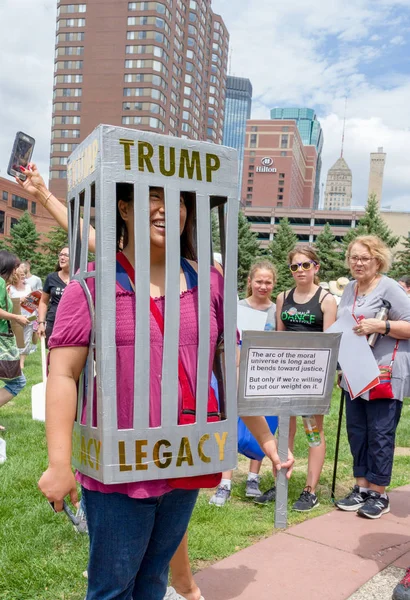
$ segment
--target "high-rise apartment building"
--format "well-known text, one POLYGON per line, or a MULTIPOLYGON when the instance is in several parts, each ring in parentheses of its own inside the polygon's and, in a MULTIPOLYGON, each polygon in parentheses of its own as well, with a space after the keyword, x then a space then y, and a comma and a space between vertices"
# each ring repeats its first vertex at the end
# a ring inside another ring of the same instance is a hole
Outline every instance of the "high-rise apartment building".
POLYGON ((341 210, 351 207, 352 199, 352 173, 344 158, 340 157, 328 172, 325 191, 324 204, 324 210, 341 210))
POLYGON ((230 147, 237 149, 238 153, 239 183, 239 187, 241 187, 246 126, 246 121, 251 117, 252 93, 252 86, 249 79, 237 77, 228 76, 226 87, 225 114, 223 134, 223 144, 230 147))
POLYGON ((290 120, 295 120, 303 143, 306 146, 312 145, 315 146, 317 154, 316 177, 314 195, 314 208, 318 209, 320 200, 320 183, 322 163, 322 153, 324 138, 321 126, 313 109, 305 108, 275 108, 271 110, 271 119, 290 120))
POLYGON ((307 146, 303 144, 295 121, 255 120, 247 121, 242 181, 241 206, 254 208, 265 207, 289 207, 312 208, 313 204, 317 159, 316 149, 313 145, 307 146))
POLYGON ((126 0, 82 0, 80 4, 69 0, 60 0, 58 4, 50 171, 50 188, 57 197, 66 197, 66 165, 69 154, 99 123, 106 123, 218 143, 222 143, 229 34, 221 17, 213 13, 210 0, 171 0, 130 2, 126 0))
POLYGON ((370 153, 370 170, 369 177, 368 196, 375 195, 379 206, 381 205, 382 193, 383 180, 384 170, 386 158, 386 153, 383 152, 383 147, 379 147, 377 153, 370 153))

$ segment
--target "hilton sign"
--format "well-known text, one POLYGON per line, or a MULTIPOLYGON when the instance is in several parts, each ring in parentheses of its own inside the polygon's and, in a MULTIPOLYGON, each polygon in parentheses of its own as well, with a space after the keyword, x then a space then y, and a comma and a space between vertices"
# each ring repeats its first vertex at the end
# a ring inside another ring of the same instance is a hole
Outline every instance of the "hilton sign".
POLYGON ((262 166, 260 166, 256 167, 256 172, 259 173, 276 173, 277 169, 272 166, 273 164, 273 159, 269 157, 265 157, 261 159, 261 162, 262 166))

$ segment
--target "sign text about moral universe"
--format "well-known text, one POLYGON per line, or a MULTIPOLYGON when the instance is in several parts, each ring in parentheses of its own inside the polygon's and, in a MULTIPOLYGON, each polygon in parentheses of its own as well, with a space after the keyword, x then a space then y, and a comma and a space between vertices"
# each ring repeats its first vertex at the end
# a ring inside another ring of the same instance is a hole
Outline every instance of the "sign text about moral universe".
POLYGON ((330 357, 330 349, 300 349, 274 348, 251 348, 248 352, 246 375, 245 396, 322 396, 324 393, 330 357))

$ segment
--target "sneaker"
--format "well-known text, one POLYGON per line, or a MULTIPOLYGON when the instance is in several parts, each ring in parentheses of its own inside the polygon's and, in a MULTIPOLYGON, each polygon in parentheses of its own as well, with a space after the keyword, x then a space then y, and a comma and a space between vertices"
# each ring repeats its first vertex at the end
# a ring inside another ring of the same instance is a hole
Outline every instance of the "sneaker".
POLYGON ((344 498, 335 502, 335 506, 341 510, 353 512, 356 511, 364 505, 368 496, 368 492, 360 492, 360 489, 358 485, 355 485, 350 493, 344 498))
POLYGON ((410 600, 410 568, 408 568, 403 578, 393 591, 392 600, 410 600))
POLYGON ((256 504, 265 505, 271 502, 275 501, 276 495, 276 487, 274 486, 268 490, 264 493, 254 498, 254 501, 256 504))
POLYGON ((216 490, 215 494, 213 495, 209 501, 209 504, 211 504, 219 507, 224 506, 229 499, 230 499, 231 494, 231 490, 225 485, 219 485, 216 490))
POLYGON ((384 514, 390 512, 390 504, 388 498, 383 498, 380 493, 372 490, 368 492, 368 496, 363 506, 359 509, 357 514, 363 517, 374 519, 378 519, 384 514))
POLYGON ((319 506, 319 502, 317 496, 310 492, 311 488, 309 486, 303 490, 298 500, 293 505, 292 509, 299 512, 308 512, 315 508, 319 506))
POLYGON ((260 481, 259 477, 253 479, 247 480, 246 485, 246 497, 250 498, 254 498, 262 495, 262 493, 259 487, 259 481, 260 481))
MULTIPOLYGON (((186 598, 178 593, 173 587, 167 587, 167 590, 163 600, 186 600, 186 598)), ((204 600, 204 598, 202 595, 199 600, 204 600)))

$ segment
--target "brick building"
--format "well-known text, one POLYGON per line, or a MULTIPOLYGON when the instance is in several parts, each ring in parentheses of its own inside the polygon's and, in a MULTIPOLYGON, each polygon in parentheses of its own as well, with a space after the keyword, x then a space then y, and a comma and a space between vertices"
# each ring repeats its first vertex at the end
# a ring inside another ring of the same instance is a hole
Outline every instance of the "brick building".
POLYGON ((130 2, 126 0, 83 0, 79 3, 68 0, 59 0, 57 14, 57 23, 50 173, 50 188, 57 197, 65 197, 67 159, 72 150, 100 123, 129 126, 133 128, 218 143, 222 143, 229 34, 221 17, 213 13, 210 0, 173 0, 130 2))
MULTIPOLYGON (((256 233, 261 243, 261 247, 265 248, 274 237, 281 219, 286 218, 300 242, 309 243, 314 243, 318 235, 323 229, 325 224, 329 223, 333 233, 338 241, 341 241, 350 228, 354 228, 364 214, 365 208, 361 207, 348 208, 341 210, 317 210, 309 208, 260 207, 245 207, 243 211, 251 225, 251 229, 256 233)), ((402 236, 395 251, 402 249, 402 239, 410 237, 410 212, 403 212, 387 210, 381 210, 381 216, 384 221, 392 230, 395 235, 402 236)))
POLYGON ((11 180, 0 177, 0 240, 5 236, 10 235, 11 228, 17 223, 25 211, 29 212, 36 226, 37 231, 41 234, 47 233, 56 223, 54 219, 50 217, 48 211, 32 196, 11 180))
POLYGON ((252 212, 253 207, 276 207, 281 208, 292 207, 308 208, 313 207, 316 175, 317 155, 315 146, 304 146, 295 120, 248 120, 246 131, 242 182, 241 204, 252 212))

